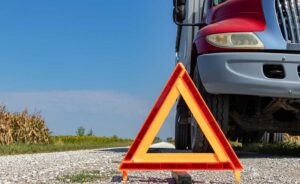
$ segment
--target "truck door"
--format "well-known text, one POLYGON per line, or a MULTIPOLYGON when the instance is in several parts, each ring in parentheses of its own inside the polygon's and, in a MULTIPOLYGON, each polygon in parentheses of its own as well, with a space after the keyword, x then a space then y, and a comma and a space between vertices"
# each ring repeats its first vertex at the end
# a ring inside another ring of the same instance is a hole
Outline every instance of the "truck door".
MULTIPOLYGON (((196 35, 199 28, 198 26, 178 26, 177 32, 176 47, 176 63, 181 62, 185 65, 186 69, 190 72, 191 54, 193 43, 193 41, 196 35)), ((200 21, 202 17, 201 18, 204 1, 205 0, 186 0, 186 17, 184 21, 184 23, 196 23, 200 21)))

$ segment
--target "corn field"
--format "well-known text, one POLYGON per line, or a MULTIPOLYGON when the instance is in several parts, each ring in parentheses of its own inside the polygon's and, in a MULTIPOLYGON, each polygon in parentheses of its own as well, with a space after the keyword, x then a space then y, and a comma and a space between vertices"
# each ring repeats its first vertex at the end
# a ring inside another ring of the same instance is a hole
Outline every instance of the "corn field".
POLYGON ((288 134, 285 134, 284 137, 285 142, 291 142, 300 144, 300 136, 292 136, 288 134))
POLYGON ((28 110, 24 110, 23 112, 17 113, 11 113, 7 111, 5 106, 0 105, 0 144, 19 144, 23 143, 28 144, 40 144, 49 143, 49 131, 45 124, 44 120, 39 113, 29 114, 28 110))

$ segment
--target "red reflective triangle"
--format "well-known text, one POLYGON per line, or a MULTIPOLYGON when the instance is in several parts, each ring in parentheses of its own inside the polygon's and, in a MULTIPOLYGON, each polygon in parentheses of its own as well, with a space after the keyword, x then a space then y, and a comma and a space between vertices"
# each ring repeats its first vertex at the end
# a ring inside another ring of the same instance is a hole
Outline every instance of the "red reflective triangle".
POLYGON ((189 75, 182 64, 178 64, 175 69, 147 118, 121 164, 120 168, 127 177, 126 171, 129 170, 232 170, 240 172, 243 168, 238 158, 227 140, 218 124, 197 89, 189 75), (146 134, 149 130, 154 122, 154 121, 161 109, 172 89, 177 87, 176 85, 179 79, 185 87, 193 102, 201 112, 205 119, 205 122, 211 131, 217 141, 218 146, 222 149, 222 152, 228 157, 228 161, 207 162, 204 160, 200 160, 196 162, 192 162, 188 160, 184 160, 184 162, 173 161, 171 162, 160 162, 148 160, 135 160, 135 156, 138 149, 143 146, 142 142, 145 138, 146 134))

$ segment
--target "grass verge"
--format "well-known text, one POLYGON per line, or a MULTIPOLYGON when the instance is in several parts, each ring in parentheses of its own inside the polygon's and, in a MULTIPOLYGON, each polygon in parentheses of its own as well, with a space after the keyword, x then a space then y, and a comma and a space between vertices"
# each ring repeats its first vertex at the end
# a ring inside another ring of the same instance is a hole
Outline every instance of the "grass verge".
POLYGON ((115 136, 111 137, 107 137, 85 136, 52 136, 49 144, 18 144, 4 145, 0 145, 0 155, 9 155, 22 154, 37 153, 52 152, 67 151, 76 150, 93 149, 111 147, 116 147, 127 146, 131 144, 133 140, 126 139, 122 139, 115 136))
MULTIPOLYGON (((110 147, 116 147, 129 146, 133 141, 129 139, 122 139, 116 136, 110 137, 83 136, 51 136, 49 144, 18 144, 4 145, 0 145, 0 155, 10 155, 21 154, 40 153, 51 152, 68 151, 75 150, 94 149, 110 147)), ((231 144, 235 150, 240 151, 253 152, 257 153, 277 155, 288 156, 300 157, 300 142, 291 141, 287 141, 282 144, 264 144, 256 143, 243 146, 241 143, 235 142, 231 142, 231 144)))
POLYGON ((255 143, 241 146, 243 145, 241 144, 231 143, 234 149, 234 150, 239 151, 251 152, 265 154, 269 154, 277 156, 285 156, 300 157, 300 144, 295 142, 284 142, 286 143, 278 144, 267 144, 255 143))
POLYGON ((78 183, 93 182, 99 180, 103 180, 108 178, 109 176, 106 174, 102 174, 98 171, 94 170, 95 171, 83 171, 73 174, 61 176, 62 177, 57 177, 57 180, 64 183, 78 183))
POLYGON ((116 175, 120 175, 122 173, 118 170, 112 170, 108 173, 100 173, 100 171, 96 170, 83 170, 81 171, 76 173, 60 176, 59 175, 56 179, 61 182, 64 183, 82 183, 99 181, 106 180, 112 176, 118 174, 116 175))

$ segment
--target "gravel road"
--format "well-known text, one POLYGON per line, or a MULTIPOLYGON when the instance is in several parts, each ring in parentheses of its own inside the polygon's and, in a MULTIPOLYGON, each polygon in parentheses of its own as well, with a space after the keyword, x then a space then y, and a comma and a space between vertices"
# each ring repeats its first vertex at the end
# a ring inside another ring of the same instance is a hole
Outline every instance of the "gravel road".
MULTIPOLYGON (((113 148, 115 149, 97 150, 73 151, 66 152, 25 155, 7 156, 0 156, 0 183, 63 183, 56 178, 66 175, 71 175, 83 171, 99 171, 103 177, 102 179, 92 183, 120 183, 121 179, 121 175, 117 171, 119 163, 127 150, 126 148, 113 148)), ((291 158, 277 157, 266 155, 261 155, 246 153, 238 153, 245 169, 242 173, 242 179, 241 183, 300 183, 300 158, 291 158)), ((234 183, 232 172, 226 171, 197 171, 189 173, 193 176, 194 183, 234 183)), ((173 183, 170 172, 129 172, 129 183, 173 183)))

